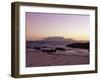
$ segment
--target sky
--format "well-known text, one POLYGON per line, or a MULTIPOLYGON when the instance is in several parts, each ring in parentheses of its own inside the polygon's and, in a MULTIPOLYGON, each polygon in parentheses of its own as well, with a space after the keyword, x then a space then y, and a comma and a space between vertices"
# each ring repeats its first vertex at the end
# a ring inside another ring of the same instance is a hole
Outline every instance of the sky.
POLYGON ((26 40, 30 41, 39 40, 43 39, 43 38, 47 37, 51 36, 49 37, 56 36, 61 36, 65 38, 70 38, 76 40, 89 40, 89 35, 90 21, 90 17, 91 16, 87 15, 66 14, 50 13, 38 13, 30 12, 26 12, 25 17, 26 15, 25 19, 26 23, 26 40))

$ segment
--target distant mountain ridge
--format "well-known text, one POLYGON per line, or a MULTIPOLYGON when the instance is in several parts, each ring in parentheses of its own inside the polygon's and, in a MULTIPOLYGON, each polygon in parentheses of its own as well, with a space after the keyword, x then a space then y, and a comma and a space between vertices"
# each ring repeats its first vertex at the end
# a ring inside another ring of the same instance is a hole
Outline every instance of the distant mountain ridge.
POLYGON ((52 36, 54 37, 47 37, 41 41, 75 41, 75 40, 68 38, 70 39, 63 38, 65 37, 56 36, 52 36))

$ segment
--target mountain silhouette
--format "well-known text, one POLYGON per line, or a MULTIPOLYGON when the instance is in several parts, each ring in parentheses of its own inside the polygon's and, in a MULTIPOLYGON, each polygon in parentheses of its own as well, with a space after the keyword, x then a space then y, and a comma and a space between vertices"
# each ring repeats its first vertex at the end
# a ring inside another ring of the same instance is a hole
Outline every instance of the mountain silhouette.
POLYGON ((45 41, 73 41, 75 40, 68 38, 70 39, 63 38, 65 37, 58 36, 54 36, 52 37, 47 37, 42 40, 45 41))

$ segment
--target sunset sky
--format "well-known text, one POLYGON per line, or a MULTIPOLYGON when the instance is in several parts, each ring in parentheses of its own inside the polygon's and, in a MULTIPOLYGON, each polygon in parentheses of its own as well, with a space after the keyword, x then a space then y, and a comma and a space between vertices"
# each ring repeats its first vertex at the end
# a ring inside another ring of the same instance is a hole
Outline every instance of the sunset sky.
POLYGON ((26 12, 26 20, 25 18, 26 22, 26 40, 40 40, 46 37, 57 36, 61 36, 65 38, 71 38, 75 40, 89 40, 89 34, 90 30, 89 32, 90 22, 89 15, 83 15, 67 14, 62 14, 46 13, 38 13, 30 12, 26 12))

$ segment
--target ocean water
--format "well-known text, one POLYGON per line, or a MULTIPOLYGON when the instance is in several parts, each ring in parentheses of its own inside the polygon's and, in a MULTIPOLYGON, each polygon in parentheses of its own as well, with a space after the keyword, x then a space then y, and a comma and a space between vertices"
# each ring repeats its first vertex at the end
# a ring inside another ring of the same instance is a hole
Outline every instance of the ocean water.
MULTIPOLYGON (((64 50, 56 50, 56 52, 51 52, 54 54, 62 54, 71 55, 84 56, 89 56, 89 50, 88 49, 74 48, 68 47, 66 46, 70 44, 73 42, 67 42, 61 41, 63 42, 59 41, 61 42, 54 41, 56 42, 52 41, 27 41, 26 44, 26 49, 29 50, 27 49, 34 51, 35 51, 36 54, 36 50, 38 54, 39 52, 42 53, 40 52, 45 53, 41 50, 43 47, 47 48, 45 47, 49 48, 47 47, 52 48, 53 47, 54 48, 59 47, 63 49, 66 49, 64 50), (41 48, 39 49, 35 49, 34 46, 41 48)), ((49 52, 48 51, 48 53, 49 53, 49 52)))

